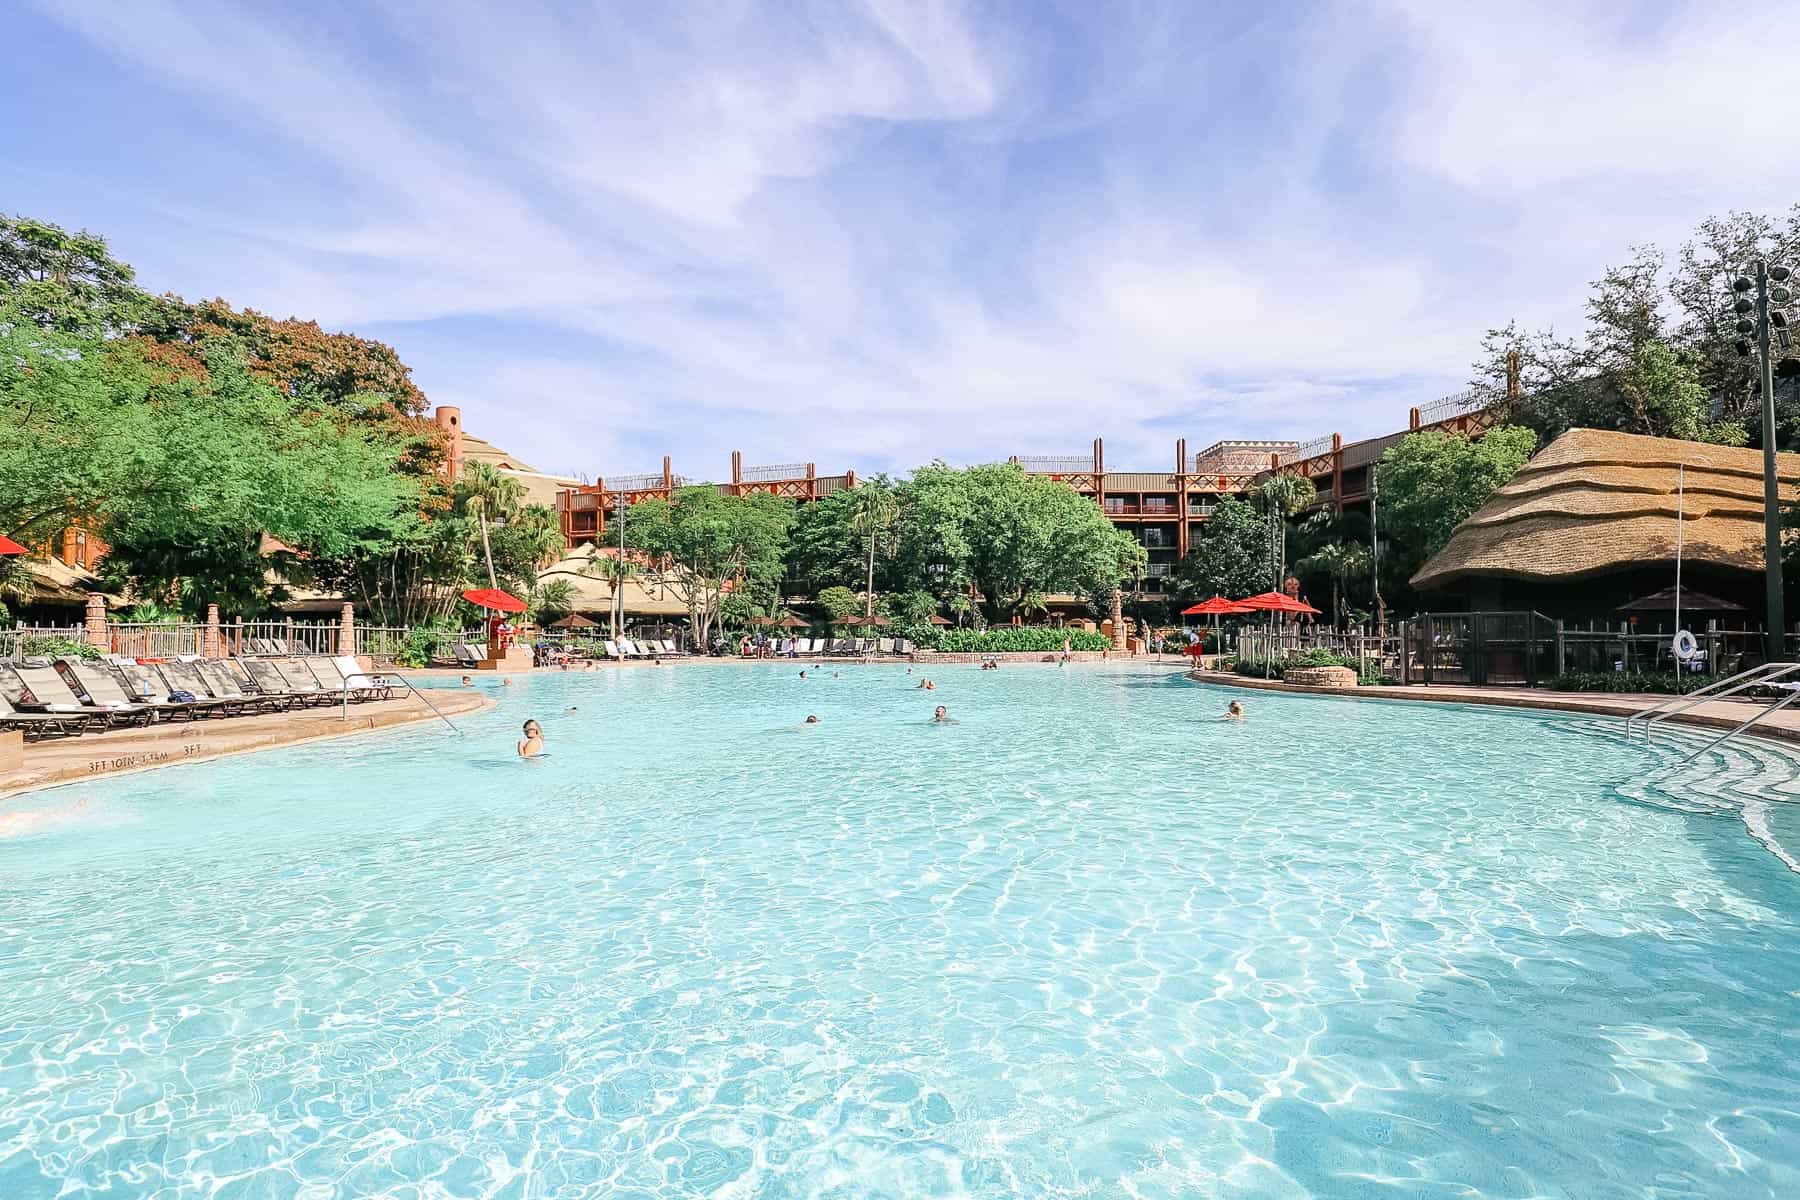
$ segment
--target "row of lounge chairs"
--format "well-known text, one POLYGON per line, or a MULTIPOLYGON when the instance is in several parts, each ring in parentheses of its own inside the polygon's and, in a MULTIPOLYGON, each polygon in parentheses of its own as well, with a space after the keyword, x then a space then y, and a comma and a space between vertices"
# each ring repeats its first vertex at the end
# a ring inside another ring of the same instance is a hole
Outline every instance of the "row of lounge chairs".
POLYGON ((184 719, 286 710, 299 707, 390 698, 395 682, 389 677, 364 672, 350 656, 281 656, 219 660, 190 659, 144 662, 126 658, 95 660, 70 657, 0 665, 0 728, 21 728, 29 738, 73 734, 125 725, 146 725, 163 719, 184 719))
POLYGON ((623 659, 648 659, 683 656, 672 641, 662 640, 620 638, 616 640, 603 640, 602 645, 608 657, 623 659))
POLYGON ((873 654, 886 655, 910 655, 913 651, 913 645, 905 638, 789 638, 778 640, 773 651, 779 657, 823 656, 832 657, 864 656, 873 654))

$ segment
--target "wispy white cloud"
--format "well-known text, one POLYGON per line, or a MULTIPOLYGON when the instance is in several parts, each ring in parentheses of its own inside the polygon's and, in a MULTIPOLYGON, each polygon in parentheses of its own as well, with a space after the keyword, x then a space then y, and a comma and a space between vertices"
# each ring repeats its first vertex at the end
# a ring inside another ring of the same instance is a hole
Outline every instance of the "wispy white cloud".
MULTIPOLYGON (((195 136, 263 187, 230 189, 217 177, 111 180, 187 219, 179 237, 120 249, 175 275, 149 282, 380 331, 397 344, 435 400, 462 404, 468 424, 545 468, 617 471, 655 466, 665 448, 696 474, 717 473, 734 445, 754 458, 873 468, 1081 447, 1103 434, 1113 463, 1162 465, 1175 438, 1387 432, 1410 405, 1461 385, 1481 330, 1515 315, 1531 323, 1577 313, 1584 282, 1636 240, 1675 238, 1710 209, 1784 201, 1800 172, 1779 149, 1796 84, 1767 60, 1766 15, 1682 5, 1626 17, 1617 6, 1549 6, 1486 12, 1406 2, 1301 20, 1183 4, 990 10, 937 2, 639 8, 452 5, 286 12, 204 2, 61 0, 38 12, 93 45, 149 91, 204 101, 218 119, 195 136)), ((96 86, 120 85, 99 59, 80 68, 96 86)))

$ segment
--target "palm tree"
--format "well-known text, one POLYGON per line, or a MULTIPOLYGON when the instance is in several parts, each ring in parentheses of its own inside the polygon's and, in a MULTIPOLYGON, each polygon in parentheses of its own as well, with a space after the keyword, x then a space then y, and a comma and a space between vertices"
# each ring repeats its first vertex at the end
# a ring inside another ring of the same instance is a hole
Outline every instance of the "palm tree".
POLYGON ((490 520, 503 522, 518 513, 525 498, 524 486, 515 478, 501 472, 487 463, 473 462, 465 466, 457 483, 457 499, 465 514, 474 514, 478 519, 484 556, 491 588, 498 588, 488 530, 490 520))
POLYGON ((1272 589, 1279 591, 1286 566, 1286 547, 1287 521, 1314 502, 1318 493, 1310 480, 1294 473, 1278 472, 1265 478, 1256 488, 1255 497, 1268 515, 1271 523, 1271 540, 1273 575, 1272 589))
POLYGON ((891 489, 878 482, 870 482, 857 487, 852 494, 850 524, 853 531, 867 536, 867 586, 864 616, 873 616, 875 603, 874 572, 877 536, 892 527, 899 516, 898 503, 891 489))
POLYGON ((1349 580, 1367 573, 1370 567, 1369 552, 1356 543, 1335 542, 1327 544, 1296 564, 1297 570, 1327 574, 1331 578, 1333 591, 1332 612, 1334 625, 1341 627, 1341 607, 1340 600, 1349 580))
POLYGON ((640 564, 628 558, 608 555, 594 557, 583 570, 608 581, 611 594, 609 612, 612 636, 616 639, 620 634, 624 615, 623 595, 625 582, 639 574, 642 569, 640 564))

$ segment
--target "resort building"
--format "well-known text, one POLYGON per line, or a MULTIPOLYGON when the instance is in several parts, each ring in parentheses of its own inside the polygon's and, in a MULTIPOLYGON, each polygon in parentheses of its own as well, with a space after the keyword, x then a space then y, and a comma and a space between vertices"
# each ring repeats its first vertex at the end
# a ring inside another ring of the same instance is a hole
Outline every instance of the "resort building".
MULTIPOLYGON (((1562 435, 1531 460, 1455 531, 1447 544, 1412 577, 1412 585, 1429 595, 1429 607, 1477 611, 1534 610, 1561 617, 1617 620, 1674 587, 1678 549, 1682 563, 1681 588, 1692 598, 1683 608, 1701 617, 1704 605, 1757 620, 1765 609, 1762 451, 1578 428, 1562 435)), ((1783 503, 1800 500, 1800 454, 1780 454, 1777 462, 1783 503)))

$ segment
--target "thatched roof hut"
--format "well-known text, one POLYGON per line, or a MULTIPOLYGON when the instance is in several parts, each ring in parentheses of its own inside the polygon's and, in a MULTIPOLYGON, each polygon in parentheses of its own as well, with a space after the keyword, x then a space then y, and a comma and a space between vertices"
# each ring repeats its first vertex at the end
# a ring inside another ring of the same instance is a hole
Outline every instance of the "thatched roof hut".
MULTIPOLYGON (((1677 548, 1678 475, 1683 490, 1681 532, 1684 581, 1759 611, 1764 544, 1761 451, 1577 428, 1558 437, 1455 531, 1448 543, 1411 578, 1414 586, 1425 591, 1464 590, 1474 607, 1502 607, 1600 611, 1671 584, 1677 548)), ((1800 500, 1800 453, 1778 456, 1783 501, 1800 500)))

